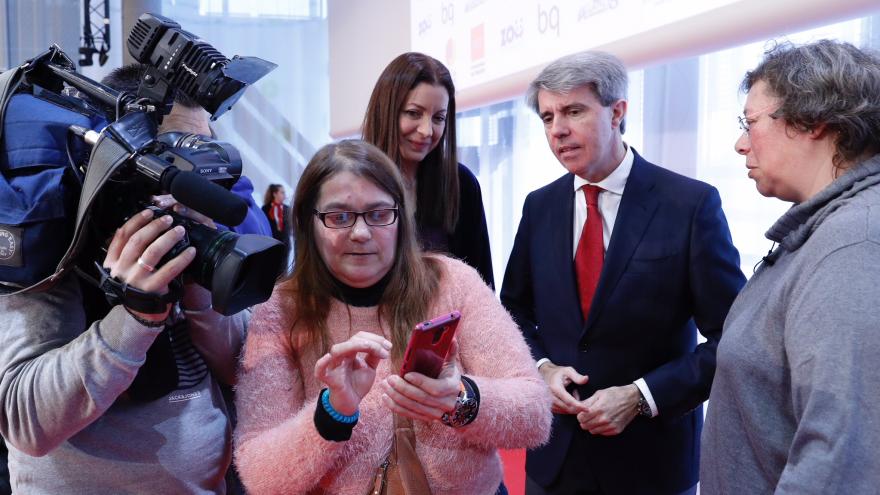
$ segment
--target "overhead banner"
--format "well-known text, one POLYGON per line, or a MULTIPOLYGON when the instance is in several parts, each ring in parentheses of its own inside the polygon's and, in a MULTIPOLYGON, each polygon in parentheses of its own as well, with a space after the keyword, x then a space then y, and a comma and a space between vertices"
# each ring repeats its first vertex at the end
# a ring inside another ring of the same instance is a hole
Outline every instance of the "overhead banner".
POLYGON ((458 90, 463 90, 504 77, 527 68, 545 64, 563 55, 603 45, 713 10, 740 0, 605 0, 569 1, 453 0, 411 0, 411 38, 413 51, 426 53, 442 61, 451 71, 458 90))

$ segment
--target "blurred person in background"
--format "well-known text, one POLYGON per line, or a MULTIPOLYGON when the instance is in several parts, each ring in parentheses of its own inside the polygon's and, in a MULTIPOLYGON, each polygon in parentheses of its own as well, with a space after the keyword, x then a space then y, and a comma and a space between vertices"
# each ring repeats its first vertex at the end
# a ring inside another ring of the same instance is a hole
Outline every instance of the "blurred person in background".
POLYGON ((281 184, 270 184, 267 189, 264 195, 262 210, 271 228, 271 236, 283 243, 289 253, 291 242, 291 236, 292 228, 290 224, 291 220, 290 215, 290 207, 285 203, 286 195, 284 188, 281 184))

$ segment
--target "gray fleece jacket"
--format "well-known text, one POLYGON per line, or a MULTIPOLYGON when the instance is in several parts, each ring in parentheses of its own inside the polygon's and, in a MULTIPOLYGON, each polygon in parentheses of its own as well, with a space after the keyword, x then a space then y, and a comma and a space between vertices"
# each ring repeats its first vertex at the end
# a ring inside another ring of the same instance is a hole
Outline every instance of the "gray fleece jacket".
POLYGON ((880 192, 880 155, 876 155, 843 175, 811 199, 790 209, 767 233, 767 237, 780 245, 757 271, 735 301, 727 317, 717 354, 717 366, 702 437, 701 490, 702 494, 880 494, 880 392, 880 192))
MULTIPOLYGON (((170 335, 180 378, 177 389, 149 402, 131 400, 127 390, 145 361, 146 353, 162 329, 142 326, 119 305, 101 320, 86 328, 79 283, 75 276, 68 276, 50 292, 0 298, 0 430, 9 447, 9 463, 13 492, 30 494, 225 493, 224 475, 231 459, 231 427, 216 378, 232 379, 244 335, 249 312, 225 318, 210 309, 185 313, 190 326, 187 333, 170 335)), ((191 307, 207 307, 207 299, 191 307)))

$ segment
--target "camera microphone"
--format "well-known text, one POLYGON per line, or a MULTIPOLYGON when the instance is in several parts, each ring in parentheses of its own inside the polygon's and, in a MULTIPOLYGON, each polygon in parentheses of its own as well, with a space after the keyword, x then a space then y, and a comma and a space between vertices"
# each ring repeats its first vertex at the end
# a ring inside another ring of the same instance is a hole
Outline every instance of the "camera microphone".
POLYGON ((219 223, 232 227, 241 224, 247 215, 248 205, 244 200, 233 193, 193 172, 184 171, 171 167, 163 175, 161 181, 161 187, 171 193, 177 201, 211 218, 219 223))
POLYGON ((136 170, 144 176, 149 178, 153 183, 158 184, 159 190, 171 193, 177 201, 222 224, 230 227, 240 225, 247 215, 248 205, 243 199, 219 185, 192 171, 183 170, 156 156, 147 154, 138 156, 135 160, 136 170))
POLYGON ((773 244, 765 256, 761 257, 760 261, 757 262, 753 268, 753 273, 757 272, 759 266, 764 266, 771 267, 775 264, 776 260, 780 257, 782 253, 782 249, 776 249, 776 243, 775 240, 773 244))
POLYGON ((764 257, 762 257, 762 262, 768 266, 773 266, 781 254, 781 250, 776 250, 776 242, 773 242, 772 246, 764 257))

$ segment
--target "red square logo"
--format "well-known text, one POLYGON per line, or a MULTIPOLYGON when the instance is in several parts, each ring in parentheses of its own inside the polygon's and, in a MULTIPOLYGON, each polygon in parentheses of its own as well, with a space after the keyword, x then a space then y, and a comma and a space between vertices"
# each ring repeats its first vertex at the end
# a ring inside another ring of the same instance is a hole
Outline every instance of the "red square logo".
POLYGON ((471 29, 471 60, 474 61, 482 59, 485 57, 485 35, 484 24, 481 24, 471 29))

